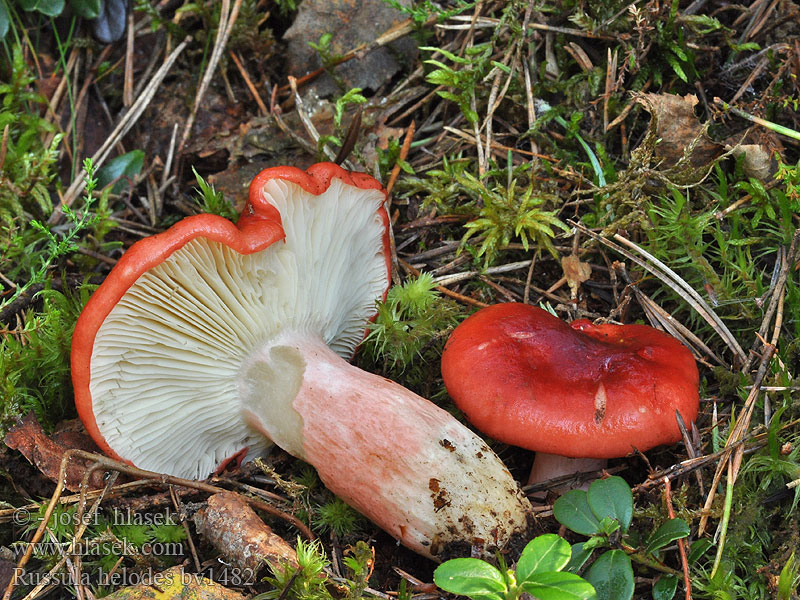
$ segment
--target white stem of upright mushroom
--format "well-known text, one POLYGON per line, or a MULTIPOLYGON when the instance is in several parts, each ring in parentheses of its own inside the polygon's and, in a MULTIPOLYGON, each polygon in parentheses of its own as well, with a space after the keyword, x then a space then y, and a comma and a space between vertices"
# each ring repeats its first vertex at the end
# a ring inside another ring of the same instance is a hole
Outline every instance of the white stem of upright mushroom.
MULTIPOLYGON (((583 472, 588 472, 601 470, 607 466, 607 459, 585 458, 573 458, 541 452, 537 452, 528 480, 529 485, 583 472)), ((554 485, 552 489, 557 492, 562 492, 578 487, 568 482, 554 485)))
POLYGON ((526 532, 531 507, 504 465, 484 442, 444 410, 390 380, 356 368, 330 350, 317 335, 286 332, 254 353, 245 363, 240 391, 245 420, 287 451, 313 465, 328 488, 411 549, 432 557, 440 555, 448 543, 464 541, 490 549, 503 547, 514 534, 526 532))

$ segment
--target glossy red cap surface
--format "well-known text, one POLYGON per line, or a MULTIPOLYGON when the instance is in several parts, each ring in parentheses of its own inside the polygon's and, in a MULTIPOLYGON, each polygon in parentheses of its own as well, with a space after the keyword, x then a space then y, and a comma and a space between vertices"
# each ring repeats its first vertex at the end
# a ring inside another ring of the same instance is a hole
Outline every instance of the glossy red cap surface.
POLYGON ((675 412, 679 411, 687 424, 695 420, 699 406, 697 365, 690 351, 675 338, 645 325, 595 325, 585 319, 568 324, 540 308, 518 303, 497 304, 476 312, 457 327, 447 342, 442 357, 442 373, 447 390, 459 408, 477 428, 497 440, 536 451, 573 457, 611 458, 625 456, 635 448, 641 451, 681 440, 675 412))

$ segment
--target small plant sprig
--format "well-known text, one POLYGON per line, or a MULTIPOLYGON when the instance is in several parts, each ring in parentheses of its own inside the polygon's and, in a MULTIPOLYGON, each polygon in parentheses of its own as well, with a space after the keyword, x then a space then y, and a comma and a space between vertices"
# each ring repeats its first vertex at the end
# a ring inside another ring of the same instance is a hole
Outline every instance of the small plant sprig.
POLYGON ((314 530, 323 533, 329 532, 341 538, 341 537, 352 534, 357 531, 361 522, 361 516, 351 507, 337 497, 331 500, 319 505, 315 510, 311 519, 314 530))
POLYGON ((104 217, 99 214, 92 213, 91 209, 95 202, 93 193, 97 185, 94 166, 90 158, 84 160, 84 168, 86 172, 86 190, 84 198, 84 208, 80 211, 76 211, 66 205, 62 206, 62 210, 70 227, 66 233, 60 237, 54 233, 44 224, 36 220, 30 222, 31 227, 43 234, 46 244, 45 249, 38 265, 25 284, 17 287, 15 293, 9 298, 0 303, 0 310, 28 291, 32 286, 43 283, 46 279, 48 271, 57 260, 74 252, 79 248, 77 241, 81 234, 97 225, 104 217))
POLYGON ((355 545, 347 547, 343 561, 348 571, 349 578, 345 583, 348 589, 346 596, 347 600, 358 600, 363 597, 373 571, 375 554, 373 549, 365 542, 360 540, 355 545))
POLYGON ((443 90, 437 91, 438 95, 445 99, 453 102, 457 105, 468 122, 473 126, 477 124, 479 119, 476 109, 476 101, 475 90, 476 86, 487 74, 491 65, 489 58, 492 52, 491 44, 480 44, 468 48, 465 52, 465 56, 461 57, 440 48, 432 47, 421 47, 420 50, 441 53, 447 59, 461 68, 455 68, 434 59, 430 59, 424 62, 438 68, 427 74, 426 80, 433 85, 449 87, 454 91, 443 90))
POLYGON ((252 600, 274 600, 278 598, 294 598, 298 600, 331 600, 332 596, 327 588, 328 578, 325 572, 328 562, 321 542, 317 540, 306 542, 298 537, 296 547, 297 568, 285 563, 277 566, 270 563, 271 576, 264 579, 274 589, 255 596, 252 600))
POLYGON ((689 526, 680 518, 666 520, 649 538, 644 549, 637 549, 629 545, 627 535, 631 524, 633 513, 633 498, 631 488, 621 477, 614 476, 594 481, 587 490, 570 490, 555 501, 553 508, 554 516, 560 523, 576 533, 589 536, 588 540, 572 546, 572 557, 567 567, 567 571, 578 572, 586 564, 595 549, 612 548, 599 556, 584 573, 585 578, 593 585, 597 592, 597 600, 631 600, 634 592, 634 577, 631 559, 662 572, 668 572, 654 582, 653 597, 657 600, 671 600, 677 591, 678 577, 660 562, 658 553, 673 542, 689 536, 689 526))
MULTIPOLYGON (((335 130, 333 134, 321 135, 317 143, 318 153, 322 156, 325 146, 330 145, 340 148, 343 144, 342 138, 346 136, 342 125, 342 121, 346 108, 351 105, 360 105, 367 102, 367 98, 361 94, 362 88, 352 88, 346 92, 335 101, 333 118, 335 130)), ((356 116, 356 120, 360 123, 360 118, 356 116)))
POLYGON ((777 600, 790 600, 794 597, 796 598, 795 592, 798 590, 798 572, 800 566, 795 559, 795 552, 792 553, 782 569, 778 579, 777 590, 777 600))
POLYGON ((341 56, 334 53, 332 46, 333 34, 329 32, 327 32, 321 35, 317 43, 309 42, 309 46, 314 49, 318 53, 321 62, 324 68, 330 69, 336 65, 341 58, 341 56))
POLYGON ((399 286, 392 287, 387 294, 386 301, 378 304, 378 314, 366 340, 365 349, 376 361, 381 359, 390 370, 402 371, 408 366, 414 365, 416 359, 421 357, 425 349, 443 331, 455 326, 457 318, 457 311, 451 303, 442 299, 436 289, 436 284, 429 273, 423 273, 418 278, 410 280, 399 286))
POLYGON ((284 563, 277 565, 269 564, 273 576, 265 578, 265 582, 271 585, 274 589, 255 596, 252 600, 274 600, 278 598, 290 598, 298 600, 333 600, 330 589, 335 581, 338 585, 337 598, 342 597, 340 592, 344 591, 343 600, 358 600, 363 597, 373 570, 374 552, 365 542, 360 541, 346 549, 344 563, 347 570, 347 578, 332 580, 327 573, 328 561, 320 540, 305 542, 298 537, 296 548, 297 567, 284 563))
POLYGON ((576 574, 563 571, 570 562, 571 550, 568 542, 556 534, 545 534, 530 541, 523 550, 514 570, 507 568, 502 557, 498 557, 499 569, 485 561, 473 558, 459 558, 446 561, 434 571, 434 581, 437 586, 446 591, 478 600, 517 600, 524 592, 540 600, 593 600, 598 596, 590 583, 576 574))
POLYGON ((474 198, 477 204, 482 204, 477 218, 465 224, 466 232, 462 239, 462 249, 471 237, 477 234, 481 236, 481 241, 477 251, 477 257, 484 256, 484 266, 488 266, 494 261, 498 252, 509 244, 514 237, 519 238, 527 252, 531 241, 538 249, 542 248, 557 256, 552 241, 556 234, 555 229, 560 229, 568 233, 569 229, 556 215, 556 211, 542 210, 546 199, 535 193, 533 182, 529 182, 526 188, 520 193, 517 186, 518 177, 529 164, 513 169, 511 160, 509 156, 507 175, 507 182, 505 186, 499 184, 491 186, 485 183, 501 172, 492 170, 481 180, 466 171, 456 179, 467 194, 474 198))
POLYGON ((453 4, 453 7, 446 10, 439 5, 427 0, 423 2, 414 2, 409 5, 402 3, 397 0, 382 0, 387 4, 391 6, 400 12, 406 14, 413 22, 415 27, 421 31, 423 27, 431 16, 436 16, 437 22, 441 23, 453 16, 475 7, 476 1, 457 0, 448 4, 453 4))
POLYGON ((193 199, 203 212, 218 215, 231 220, 236 220, 237 214, 231 202, 225 197, 223 193, 216 190, 213 185, 209 183, 192 167, 198 186, 196 190, 197 194, 193 199))

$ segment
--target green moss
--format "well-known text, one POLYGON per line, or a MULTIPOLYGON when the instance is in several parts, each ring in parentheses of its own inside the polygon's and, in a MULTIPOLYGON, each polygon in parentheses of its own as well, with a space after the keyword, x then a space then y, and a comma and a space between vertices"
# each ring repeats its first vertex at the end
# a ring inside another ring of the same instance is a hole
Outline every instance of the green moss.
POLYGON ((90 290, 86 287, 77 293, 68 292, 63 293, 50 289, 43 290, 36 296, 42 300, 42 312, 28 311, 20 328, 7 329, 0 342, 0 397, 2 418, 0 429, 4 433, 17 417, 33 411, 42 425, 49 428, 64 418, 74 414, 72 387, 70 376, 69 356, 73 327, 90 290))

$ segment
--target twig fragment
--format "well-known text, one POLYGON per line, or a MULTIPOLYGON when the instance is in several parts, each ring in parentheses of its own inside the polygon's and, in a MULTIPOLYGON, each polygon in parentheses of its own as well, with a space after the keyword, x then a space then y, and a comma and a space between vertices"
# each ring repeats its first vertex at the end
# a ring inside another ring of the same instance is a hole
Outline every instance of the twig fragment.
MULTIPOLYGON (((691 589, 691 582, 689 572, 685 541, 681 537, 677 542, 679 553, 681 560, 683 574, 684 578, 685 594, 685 600, 692 600, 691 589)), ((669 477, 664 477, 664 493, 669 519, 676 519, 671 497, 671 483, 669 477)))
MULTIPOLYGON (((153 76, 136 101, 122 118, 104 143, 91 158, 95 167, 99 168, 105 161, 113 147, 129 131, 142 115, 153 98, 161 83, 191 38, 187 37, 184 41, 179 44, 153 76)), ((81 170, 63 196, 60 206, 56 208, 46 222, 51 225, 59 223, 63 217, 62 205, 71 206, 78 196, 84 189, 86 172, 81 170)))

